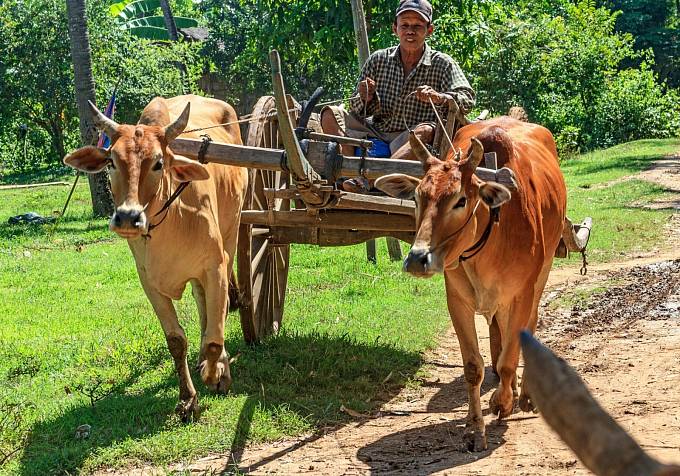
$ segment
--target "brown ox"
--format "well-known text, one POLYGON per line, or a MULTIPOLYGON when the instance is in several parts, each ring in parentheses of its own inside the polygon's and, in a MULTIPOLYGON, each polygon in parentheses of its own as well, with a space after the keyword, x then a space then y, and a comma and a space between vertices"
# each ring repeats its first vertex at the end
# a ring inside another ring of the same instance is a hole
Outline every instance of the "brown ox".
MULTIPOLYGON (((512 412, 517 395, 516 372, 519 356, 519 331, 523 328, 535 329, 538 317, 537 309, 563 229, 566 205, 566 187, 559 167, 555 144, 551 134, 546 128, 505 117, 468 125, 460 130, 454 139, 452 150, 469 151, 464 159, 452 154, 444 161, 433 158, 415 137, 411 136, 411 145, 427 171, 422 180, 403 175, 390 175, 377 180, 376 186, 391 195, 403 198, 416 197, 417 232, 414 244, 404 263, 404 270, 418 276, 428 277, 439 272, 444 272, 449 312, 460 344, 469 396, 468 421, 464 438, 470 450, 481 451, 487 447, 480 398, 484 367, 477 340, 474 317, 475 311, 486 316, 490 326, 493 367, 500 377, 499 387, 492 396, 490 406, 493 413, 505 418, 512 412), (481 181, 474 173, 485 152, 497 152, 498 167, 506 166, 514 170, 518 183, 518 192, 511 196, 507 188, 495 183, 481 181), (501 206, 500 222, 492 227, 487 243, 479 249, 485 229, 492 219, 491 210, 501 206)), ((523 381, 520 407, 527 412, 532 406, 523 381)))
MULTIPOLYGON (((187 282, 191 282, 201 324, 201 346, 198 360, 202 381, 213 390, 226 393, 231 382, 228 356, 224 348, 224 323, 228 305, 228 287, 237 241, 238 225, 247 182, 247 171, 243 168, 201 163, 174 154, 167 145, 188 127, 192 129, 234 121, 237 115, 231 106, 221 101, 195 96, 181 96, 170 99, 155 98, 144 109, 137 125, 117 125, 91 105, 96 126, 112 137, 112 146, 107 150, 90 147, 81 148, 65 157, 64 162, 76 169, 91 173, 98 172, 109 166, 112 189, 116 209, 110 221, 110 229, 126 239, 133 254, 141 284, 160 321, 179 376, 180 398, 177 411, 186 420, 198 410, 197 394, 190 376, 187 360, 187 339, 178 319, 172 300, 181 298, 187 282), (188 181, 192 182, 169 208, 166 215, 155 216, 179 184, 188 181), (149 232, 150 221, 159 226, 149 232)), ((242 144, 238 125, 230 125, 209 130, 213 139, 222 143, 242 144)), ((200 132, 182 134, 196 139, 200 132)))

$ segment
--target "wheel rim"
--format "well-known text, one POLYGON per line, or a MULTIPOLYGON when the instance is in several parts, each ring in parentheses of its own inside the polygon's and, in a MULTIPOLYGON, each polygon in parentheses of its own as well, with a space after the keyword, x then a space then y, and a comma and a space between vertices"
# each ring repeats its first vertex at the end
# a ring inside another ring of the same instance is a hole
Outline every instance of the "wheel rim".
MULTIPOLYGON (((242 296, 241 319, 245 339, 249 342, 257 341, 269 334, 278 332, 283 315, 288 269, 290 246, 272 243, 268 228, 242 224, 240 228, 238 265, 242 296)), ((251 170, 247 205, 254 210, 266 210, 270 208, 282 211, 290 210, 290 201, 278 198, 269 203, 263 189, 270 188, 278 189, 287 188, 289 182, 288 175, 282 172, 255 170, 251 170)), ((280 146, 275 117, 251 123, 247 138, 247 145, 251 146, 278 149, 280 146)), ((264 97, 259 100, 254 109, 253 116, 255 118, 270 114, 276 105, 272 97, 264 97)))

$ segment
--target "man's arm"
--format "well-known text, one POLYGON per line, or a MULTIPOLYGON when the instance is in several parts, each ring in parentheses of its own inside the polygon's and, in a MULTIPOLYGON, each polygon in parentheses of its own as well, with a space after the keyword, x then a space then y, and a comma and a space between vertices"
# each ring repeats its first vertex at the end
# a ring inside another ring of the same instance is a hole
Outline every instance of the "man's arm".
POLYGON ((463 114, 468 114, 475 104, 475 94, 459 65, 452 59, 445 69, 446 73, 443 79, 441 91, 453 97, 460 108, 463 114))
POLYGON ((372 116, 380 111, 380 99, 374 86, 374 91, 373 95, 369 97, 367 103, 360 97, 359 90, 363 82, 365 82, 368 77, 372 80, 376 77, 375 72, 375 56, 371 55, 364 65, 358 82, 353 93, 353 97, 350 101, 350 112, 354 114, 357 117, 364 118, 372 116))

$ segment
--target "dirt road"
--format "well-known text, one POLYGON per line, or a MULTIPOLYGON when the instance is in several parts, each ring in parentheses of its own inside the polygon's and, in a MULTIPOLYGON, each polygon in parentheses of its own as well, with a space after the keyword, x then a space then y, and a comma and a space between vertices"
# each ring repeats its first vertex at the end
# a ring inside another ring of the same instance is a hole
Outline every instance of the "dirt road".
MULTIPOLYGON (((538 337, 574 366, 603 406, 653 455, 663 461, 680 462, 680 215, 675 213, 668 225, 668 239, 665 247, 650 254, 627 257, 623 262, 592 266, 587 277, 580 276, 576 267, 553 271, 543 300, 538 337)), ((499 424, 488 412, 488 401, 497 382, 488 366, 482 390, 482 408, 487 409, 486 421, 489 449, 481 453, 470 453, 459 449, 468 404, 456 335, 451 330, 441 341, 441 346, 426 356, 428 375, 417 390, 407 388, 370 418, 357 418, 351 423, 323 434, 249 448, 235 458, 223 455, 209 457, 180 468, 193 474, 217 474, 233 472, 236 468, 248 474, 314 474, 335 475, 392 474, 417 475, 442 474, 484 475, 577 475, 589 473, 537 415, 517 413, 499 424)), ((680 191, 678 159, 648 172, 646 179, 662 183, 672 190, 680 191)), ((490 362, 486 321, 478 316, 477 325, 485 362, 490 362)), ((680 199, 666 205, 676 209, 680 199)))

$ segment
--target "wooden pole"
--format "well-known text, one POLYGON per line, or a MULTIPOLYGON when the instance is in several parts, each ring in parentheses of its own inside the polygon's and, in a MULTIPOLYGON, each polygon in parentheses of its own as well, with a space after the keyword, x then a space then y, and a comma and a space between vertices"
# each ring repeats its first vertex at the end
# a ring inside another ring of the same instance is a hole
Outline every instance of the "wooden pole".
MULTIPOLYGON (((370 50, 364 11, 362 0, 351 0, 354 28, 357 46, 359 63, 359 68, 361 69, 370 55, 370 50)), ((400 261, 402 258, 401 250, 398 239, 387 237, 387 241, 389 256, 392 261, 400 261)), ((367 259, 373 263, 377 263, 376 252, 376 245, 375 240, 369 240, 366 244, 367 259)))
POLYGON ((354 28, 358 51, 359 64, 360 70, 370 55, 370 49, 368 39, 365 17, 362 0, 351 0, 353 18, 354 28))

